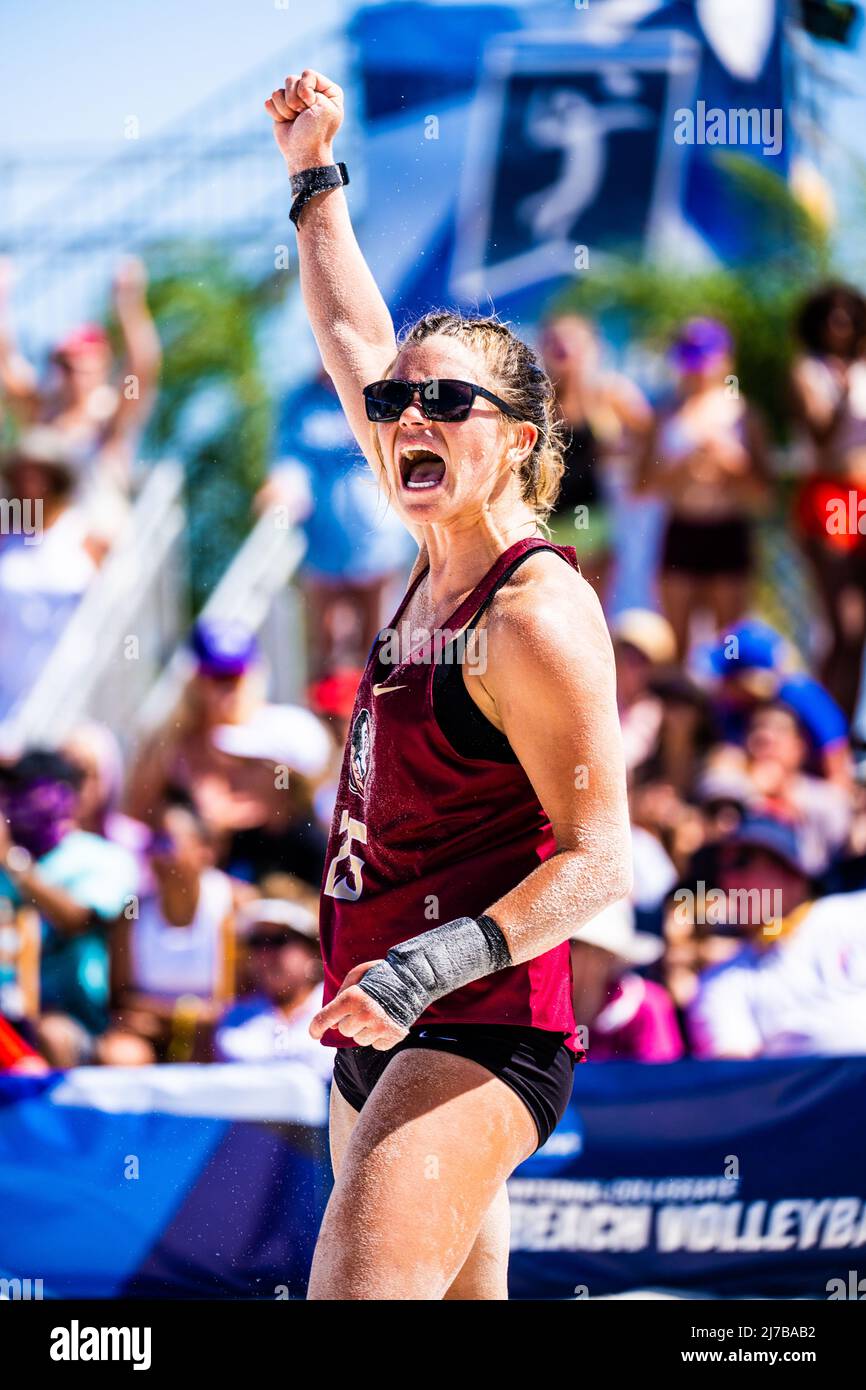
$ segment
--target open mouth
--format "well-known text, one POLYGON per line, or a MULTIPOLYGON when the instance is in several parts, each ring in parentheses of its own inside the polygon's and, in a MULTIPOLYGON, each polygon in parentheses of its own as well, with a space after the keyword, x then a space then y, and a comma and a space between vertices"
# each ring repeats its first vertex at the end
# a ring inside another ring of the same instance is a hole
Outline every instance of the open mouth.
POLYGON ((444 478, 446 470, 445 460, 436 452, 421 446, 409 446, 402 451, 400 458, 400 468, 402 485, 408 490, 429 490, 439 485, 444 478))

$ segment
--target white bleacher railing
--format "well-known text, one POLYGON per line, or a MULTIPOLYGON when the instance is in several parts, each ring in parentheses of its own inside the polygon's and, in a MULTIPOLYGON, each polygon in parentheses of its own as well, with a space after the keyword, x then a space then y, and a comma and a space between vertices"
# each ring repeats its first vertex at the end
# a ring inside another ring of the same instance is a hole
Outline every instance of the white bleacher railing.
POLYGON ((3 746, 55 746, 81 719, 94 719, 107 725, 126 745, 137 709, 186 627, 184 542, 183 471, 178 463, 164 462, 151 467, 122 534, 70 618, 33 687, 12 710, 2 725, 3 746))
MULTIPOLYGON (((299 529, 281 524, 283 517, 280 508, 272 508, 259 518, 201 613, 203 617, 241 621, 258 635, 269 678, 269 698, 279 701, 298 700, 304 692, 306 667, 303 640, 303 618, 299 592, 289 583, 297 573, 306 549, 306 541, 299 529)), ((134 732, 146 733, 167 719, 193 669, 194 661, 185 644, 180 642, 134 716, 134 732)))

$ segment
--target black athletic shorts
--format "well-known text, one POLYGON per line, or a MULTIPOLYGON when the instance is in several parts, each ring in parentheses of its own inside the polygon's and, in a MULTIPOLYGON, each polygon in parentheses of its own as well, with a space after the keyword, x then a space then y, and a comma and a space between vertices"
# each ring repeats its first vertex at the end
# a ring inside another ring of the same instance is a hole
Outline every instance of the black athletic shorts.
POLYGON ((753 568, 752 529, 749 521, 743 518, 704 522, 687 520, 674 517, 668 523, 663 544, 661 567, 663 571, 677 573, 694 578, 737 577, 748 575, 753 568))
POLYGON ((334 1068, 334 1082, 343 1098, 359 1112, 388 1064, 397 1053, 408 1048, 422 1048, 451 1052, 477 1062, 505 1083, 524 1101, 532 1116, 539 1134, 539 1148, 545 1143, 563 1116, 572 1092, 573 1074, 578 1055, 565 1046, 562 1033, 526 1026, 442 1023, 413 1027, 407 1037, 385 1052, 368 1046, 337 1048, 334 1068))

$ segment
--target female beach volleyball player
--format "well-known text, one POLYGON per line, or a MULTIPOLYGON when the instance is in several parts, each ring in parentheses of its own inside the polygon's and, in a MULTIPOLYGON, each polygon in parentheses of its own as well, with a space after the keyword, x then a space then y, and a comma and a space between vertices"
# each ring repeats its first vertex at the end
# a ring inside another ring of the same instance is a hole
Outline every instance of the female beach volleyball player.
POLYGON ((310 1299, 492 1299, 505 1298, 509 1228, 506 1179, 549 1135, 568 1104, 576 1055, 568 940, 576 926, 630 891, 631 861, 623 756, 616 710, 612 650, 598 600, 577 569, 573 549, 553 546, 540 533, 563 472, 550 383, 529 348, 498 320, 431 312, 396 340, 391 318, 355 240, 331 145, 343 119, 343 92, 325 77, 307 68, 265 101, 292 183, 303 295, 319 350, 359 444, 420 549, 405 599, 371 650, 354 707, 329 844, 320 920, 325 977, 324 1006, 311 1025, 311 1033, 336 1049, 330 1132, 335 1182, 318 1241, 308 1290, 310 1299))

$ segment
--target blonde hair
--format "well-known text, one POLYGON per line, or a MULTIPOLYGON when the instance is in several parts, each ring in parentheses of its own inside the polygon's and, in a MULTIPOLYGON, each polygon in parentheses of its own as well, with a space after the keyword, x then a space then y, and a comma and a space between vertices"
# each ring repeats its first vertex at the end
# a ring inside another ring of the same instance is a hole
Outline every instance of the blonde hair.
MULTIPOLYGON (((545 525, 558 497, 564 469, 564 428, 557 411, 553 386, 532 348, 516 335, 508 324, 493 316, 467 317, 455 310, 437 309, 429 312, 399 333, 397 339, 398 349, 420 343, 433 336, 453 337, 483 356, 494 385, 492 389, 526 421, 536 426, 538 433, 532 452, 522 461, 519 474, 522 499, 532 504, 540 524, 545 525)), ((374 448, 384 468, 375 425, 371 425, 374 448)), ((393 361, 385 374, 389 376, 394 366, 393 361)), ((502 417, 509 429, 508 417, 502 417)))

